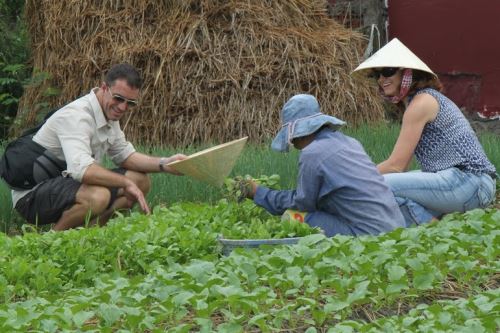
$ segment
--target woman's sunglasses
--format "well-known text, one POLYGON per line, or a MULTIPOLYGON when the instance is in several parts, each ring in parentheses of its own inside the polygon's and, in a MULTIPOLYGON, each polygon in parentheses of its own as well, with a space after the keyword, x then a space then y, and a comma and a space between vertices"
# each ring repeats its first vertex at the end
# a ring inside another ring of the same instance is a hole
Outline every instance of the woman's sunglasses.
POLYGON ((370 76, 378 79, 380 76, 381 75, 386 78, 393 76, 399 69, 398 67, 383 67, 385 68, 377 69, 373 69, 371 74, 370 76))
POLYGON ((127 103, 128 107, 133 107, 137 106, 138 102, 137 100, 129 99, 126 98, 118 94, 114 94, 111 90, 110 86, 107 90, 111 93, 110 94, 114 101, 115 101, 121 104, 125 102, 127 103))

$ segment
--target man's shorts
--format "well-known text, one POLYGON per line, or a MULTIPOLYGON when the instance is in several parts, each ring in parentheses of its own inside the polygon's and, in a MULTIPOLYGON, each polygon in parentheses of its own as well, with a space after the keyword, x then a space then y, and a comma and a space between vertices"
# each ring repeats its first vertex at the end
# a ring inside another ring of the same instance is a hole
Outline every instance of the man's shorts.
MULTIPOLYGON (((81 185, 81 183, 69 177, 62 177, 62 176, 46 180, 40 184, 32 191, 20 199, 17 203, 15 208, 23 218, 24 217, 29 223, 41 225, 55 223, 60 219, 64 211, 72 207, 76 201, 76 195, 81 185)), ((109 208, 117 198, 118 188, 114 187, 109 189, 111 193, 111 198, 108 207, 109 208)), ((124 175, 127 170, 123 168, 117 168, 110 171, 124 175)))

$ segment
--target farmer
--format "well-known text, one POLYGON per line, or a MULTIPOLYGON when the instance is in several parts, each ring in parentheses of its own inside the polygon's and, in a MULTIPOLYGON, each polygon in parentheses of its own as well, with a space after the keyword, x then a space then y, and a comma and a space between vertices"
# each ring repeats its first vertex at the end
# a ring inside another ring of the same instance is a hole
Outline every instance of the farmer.
POLYGON ((88 94, 63 107, 53 114, 34 136, 33 140, 47 149, 58 158, 66 161, 67 169, 59 176, 45 180, 30 190, 20 191, 12 190, 13 207, 31 224, 44 224, 55 223, 53 230, 63 230, 84 225, 86 220, 104 225, 115 210, 131 207, 137 201, 144 212, 150 212, 145 196, 150 188, 150 181, 147 173, 156 172, 177 173, 166 165, 170 162, 186 158, 182 153, 168 157, 153 157, 136 152, 132 144, 126 140, 118 121, 126 114, 137 106, 142 80, 135 68, 127 64, 117 64, 109 70, 100 86, 91 90, 88 94), (106 154, 119 168, 109 170, 100 165, 106 154))
POLYGON ((359 142, 336 130, 345 123, 334 117, 321 113, 319 105, 314 95, 300 94, 292 97, 284 106, 281 112, 282 127, 272 143, 272 149, 285 153, 291 145, 300 150, 299 171, 296 190, 277 191, 258 185, 254 181, 249 182, 247 197, 252 198, 255 203, 275 215, 283 214, 307 223, 312 226, 321 228, 327 236, 333 236, 337 234, 350 235, 379 234, 404 226, 404 219, 390 190, 359 142))
POLYGON ((444 214, 454 212, 463 212, 471 209, 487 207, 495 197, 496 170, 485 154, 473 130, 457 106, 449 99, 441 93, 442 86, 436 74, 403 44, 396 38, 389 43, 357 67, 354 71, 363 71, 376 79, 381 96, 386 100, 397 105, 402 115, 401 131, 390 157, 378 165, 378 169, 384 176, 392 190, 405 217, 407 225, 427 223, 438 219, 444 214), (406 172, 414 154, 420 165, 421 171, 406 172))

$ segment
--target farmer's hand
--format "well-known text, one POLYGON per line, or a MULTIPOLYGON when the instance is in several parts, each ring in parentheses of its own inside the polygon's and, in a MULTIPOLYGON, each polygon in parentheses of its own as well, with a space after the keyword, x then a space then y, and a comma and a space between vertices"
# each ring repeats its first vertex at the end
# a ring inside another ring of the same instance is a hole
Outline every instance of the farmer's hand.
POLYGON ((162 171, 170 173, 174 175, 179 175, 177 176, 183 175, 182 173, 176 170, 172 167, 167 165, 175 161, 188 159, 186 158, 189 157, 183 154, 176 154, 172 156, 167 158, 162 158, 160 161, 160 165, 161 165, 163 169, 162 171))
POLYGON ((242 200, 246 198, 253 199, 255 195, 257 189, 257 185, 253 180, 249 179, 242 179, 238 181, 238 186, 240 193, 240 197, 239 195, 238 202, 244 201, 242 200))
POLYGON ((257 183, 255 181, 251 180, 248 181, 249 190, 250 190, 247 195, 247 197, 253 199, 256 193, 257 189, 257 183))

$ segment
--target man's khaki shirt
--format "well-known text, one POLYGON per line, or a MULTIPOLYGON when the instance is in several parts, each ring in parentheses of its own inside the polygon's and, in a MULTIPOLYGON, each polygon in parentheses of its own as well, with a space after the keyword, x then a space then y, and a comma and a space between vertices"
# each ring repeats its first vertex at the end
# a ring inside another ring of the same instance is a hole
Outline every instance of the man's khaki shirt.
MULTIPOLYGON (((118 166, 136 151, 133 145, 127 141, 118 121, 107 121, 95 94, 96 87, 90 93, 76 100, 65 106, 52 115, 34 136, 33 140, 47 149, 60 159, 66 161, 67 170, 63 171, 63 176, 70 177, 80 182, 88 167, 93 163, 102 164, 106 154, 118 166)), ((17 201, 33 189, 25 191, 12 190, 12 200, 15 208, 17 201)))

